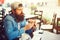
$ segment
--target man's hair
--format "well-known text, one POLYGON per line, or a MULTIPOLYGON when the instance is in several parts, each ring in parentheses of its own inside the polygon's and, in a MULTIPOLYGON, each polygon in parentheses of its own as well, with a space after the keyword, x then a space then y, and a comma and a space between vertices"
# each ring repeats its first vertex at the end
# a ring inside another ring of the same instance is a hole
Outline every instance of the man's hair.
POLYGON ((15 2, 11 4, 11 9, 15 9, 19 7, 22 7, 23 6, 22 3, 18 2, 15 2))

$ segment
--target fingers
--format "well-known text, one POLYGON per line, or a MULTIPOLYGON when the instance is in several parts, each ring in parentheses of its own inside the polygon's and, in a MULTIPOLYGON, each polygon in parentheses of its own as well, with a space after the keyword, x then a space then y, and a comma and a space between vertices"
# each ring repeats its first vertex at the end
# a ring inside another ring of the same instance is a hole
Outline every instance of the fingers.
POLYGON ((26 31, 27 30, 28 30, 32 28, 33 26, 33 24, 29 23, 25 26, 26 31))
POLYGON ((35 28, 37 23, 36 24, 36 20, 34 19, 29 19, 28 22, 29 23, 25 26, 27 30, 31 29, 32 27, 35 28))
POLYGON ((36 20, 34 19, 29 19, 28 22, 29 23, 33 24, 33 27, 37 25, 36 20))
POLYGON ((30 19, 29 18, 28 23, 35 23, 37 21, 34 19, 30 19))

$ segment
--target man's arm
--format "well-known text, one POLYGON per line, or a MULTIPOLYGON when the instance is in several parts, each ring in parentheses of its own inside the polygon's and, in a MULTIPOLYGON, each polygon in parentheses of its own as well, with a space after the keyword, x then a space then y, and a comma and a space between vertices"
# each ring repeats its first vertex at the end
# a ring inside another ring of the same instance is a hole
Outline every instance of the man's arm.
MULTIPOLYGON (((28 25, 29 23, 34 24, 32 28, 28 30, 26 30, 26 34, 27 32, 30 36, 31 35, 35 29, 34 27, 35 25, 35 20, 31 19, 28 20, 28 25)), ((32 26, 31 24, 30 27, 32 26)))
POLYGON ((23 27, 22 29, 21 27, 20 31, 16 30, 14 32, 14 29, 12 21, 8 20, 9 21, 5 21, 4 24, 6 33, 9 39, 13 39, 18 38, 16 37, 23 35, 21 34, 25 32, 23 27))

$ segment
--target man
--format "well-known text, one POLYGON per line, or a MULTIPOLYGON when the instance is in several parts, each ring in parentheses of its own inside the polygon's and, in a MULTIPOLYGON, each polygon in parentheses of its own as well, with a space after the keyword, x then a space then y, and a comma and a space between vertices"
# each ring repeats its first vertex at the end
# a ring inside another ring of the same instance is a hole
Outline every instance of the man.
POLYGON ((19 36, 21 37, 22 34, 26 32, 26 33, 30 34, 32 31, 32 27, 35 25, 33 20, 32 22, 32 19, 30 20, 31 22, 26 25, 26 20, 24 19, 23 6, 22 4, 18 2, 15 2, 11 4, 11 8, 12 10, 11 14, 7 15, 4 19, 4 25, 6 34, 8 38, 8 40, 15 40, 20 37, 19 36))

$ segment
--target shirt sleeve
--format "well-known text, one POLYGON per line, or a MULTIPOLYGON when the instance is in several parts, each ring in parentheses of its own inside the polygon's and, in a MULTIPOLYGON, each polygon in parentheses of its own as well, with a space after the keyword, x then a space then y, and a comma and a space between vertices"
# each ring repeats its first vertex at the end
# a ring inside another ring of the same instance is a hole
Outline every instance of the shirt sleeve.
POLYGON ((16 30, 14 32, 14 29, 12 21, 11 21, 8 20, 4 22, 5 30, 7 35, 9 39, 13 39, 18 38, 16 37, 23 35, 21 34, 25 32, 23 28, 20 29, 20 31, 16 30))

